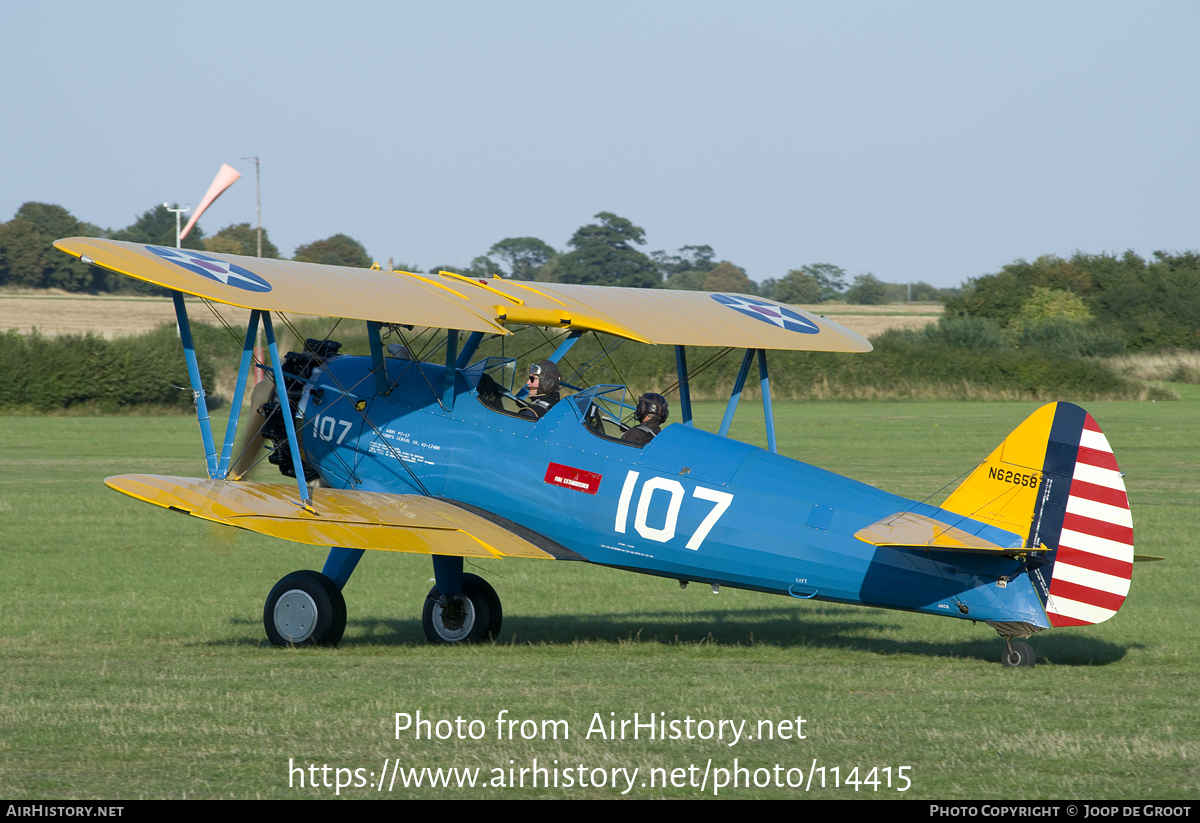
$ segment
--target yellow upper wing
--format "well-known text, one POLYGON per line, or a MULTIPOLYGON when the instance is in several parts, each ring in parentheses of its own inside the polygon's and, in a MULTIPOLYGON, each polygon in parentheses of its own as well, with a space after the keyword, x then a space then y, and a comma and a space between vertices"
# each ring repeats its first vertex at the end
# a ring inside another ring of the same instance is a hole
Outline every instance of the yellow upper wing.
POLYGON ((857 334, 825 318, 759 298, 701 292, 535 283, 499 279, 481 280, 446 273, 422 275, 181 250, 91 238, 57 240, 56 247, 91 264, 178 291, 243 308, 505 334, 504 325, 536 325, 601 332, 652 344, 823 351, 870 352, 871 344, 857 334))

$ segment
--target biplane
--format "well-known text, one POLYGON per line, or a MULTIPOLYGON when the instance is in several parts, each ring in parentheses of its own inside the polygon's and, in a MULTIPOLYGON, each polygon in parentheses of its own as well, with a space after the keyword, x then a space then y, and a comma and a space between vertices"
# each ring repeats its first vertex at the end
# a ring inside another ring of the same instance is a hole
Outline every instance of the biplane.
POLYGON ((1129 502, 1111 447, 1091 415, 1069 402, 1050 403, 1025 420, 938 506, 908 499, 776 453, 767 353, 776 350, 870 352, 868 341, 824 317, 747 295, 582 286, 323 266, 76 237, 55 244, 81 261, 165 287, 173 297, 205 454, 207 478, 125 474, 104 481, 131 497, 198 518, 330 549, 322 571, 302 570, 284 576, 265 599, 264 628, 274 645, 337 644, 347 624, 343 590, 366 549, 430 554, 435 582, 423 605, 422 625, 431 643, 454 643, 500 637, 501 600, 488 581, 464 571, 464 559, 518 558, 589 563, 713 587, 732 587, 800 599, 888 608, 987 623, 1002 636, 1004 666, 1033 666, 1036 658, 1025 638, 1048 628, 1100 623, 1118 612, 1129 590, 1134 553, 1129 502), (644 445, 623 441, 631 392, 619 385, 577 385, 541 418, 525 414, 512 358, 476 356, 483 341, 522 325, 557 330, 556 364, 585 334, 675 348, 677 420, 644 445), (213 433, 183 295, 250 309, 226 436, 219 447, 213 433), (729 347, 745 353, 718 433, 693 426, 687 357, 698 347, 729 347), (280 354, 272 315, 333 316, 366 322, 370 356, 344 356, 334 340, 308 340, 301 350, 280 354), (234 449, 249 378, 256 367, 270 379, 251 405, 264 454, 290 482, 243 481, 234 449), (729 439, 728 428, 756 360, 766 421, 767 449, 729 439), (413 325, 445 331, 437 356, 423 358, 387 337, 413 325), (256 363, 253 344, 261 324, 270 357, 256 363))

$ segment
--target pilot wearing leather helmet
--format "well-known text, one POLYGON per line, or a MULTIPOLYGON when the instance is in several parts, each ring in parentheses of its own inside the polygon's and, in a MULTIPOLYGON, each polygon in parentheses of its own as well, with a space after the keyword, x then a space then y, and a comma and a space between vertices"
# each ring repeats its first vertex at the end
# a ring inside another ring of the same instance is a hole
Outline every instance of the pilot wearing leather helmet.
POLYGON ((653 393, 645 393, 640 397, 636 408, 635 415, 639 424, 625 432, 622 436, 622 441, 636 445, 643 446, 659 434, 669 415, 669 409, 666 399, 661 394, 653 393))
POLYGON ((526 386, 528 393, 527 407, 520 412, 521 416, 540 419, 559 401, 560 373, 556 364, 549 360, 544 360, 530 366, 530 373, 526 386))

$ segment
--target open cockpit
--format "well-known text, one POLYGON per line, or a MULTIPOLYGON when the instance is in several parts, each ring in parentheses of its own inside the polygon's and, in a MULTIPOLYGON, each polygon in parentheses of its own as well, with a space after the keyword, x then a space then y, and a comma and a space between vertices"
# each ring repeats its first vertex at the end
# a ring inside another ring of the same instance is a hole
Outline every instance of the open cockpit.
MULTIPOLYGON (((583 389, 563 383, 564 394, 571 391, 560 402, 569 404, 585 429, 593 435, 612 442, 623 442, 622 438, 629 430, 635 408, 635 397, 625 385, 598 385, 583 389)), ((535 423, 535 419, 521 412, 529 407, 519 392, 514 392, 517 360, 510 358, 487 357, 463 370, 463 375, 469 385, 474 389, 480 403, 489 410, 535 423)), ((625 442, 628 446, 637 447, 641 445, 625 442)))

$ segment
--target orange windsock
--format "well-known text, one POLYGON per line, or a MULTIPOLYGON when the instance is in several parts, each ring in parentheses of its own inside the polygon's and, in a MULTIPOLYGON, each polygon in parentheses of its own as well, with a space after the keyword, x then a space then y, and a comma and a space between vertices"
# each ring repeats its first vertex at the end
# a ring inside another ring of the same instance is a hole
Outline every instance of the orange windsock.
POLYGON ((240 178, 241 174, 227 164, 223 164, 199 205, 180 235, 180 240, 186 237, 203 212, 230 186, 240 178))

